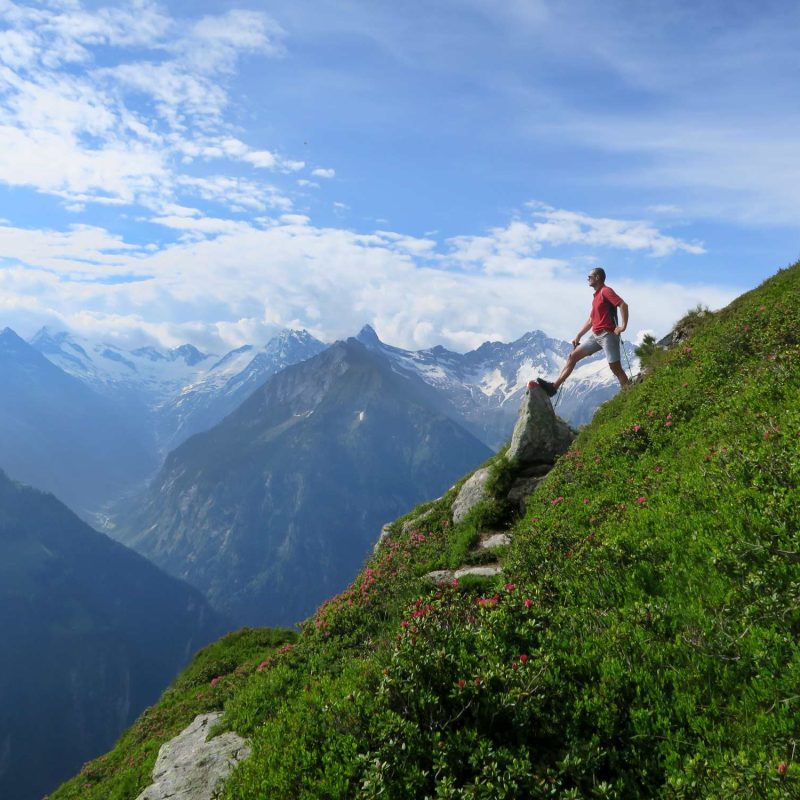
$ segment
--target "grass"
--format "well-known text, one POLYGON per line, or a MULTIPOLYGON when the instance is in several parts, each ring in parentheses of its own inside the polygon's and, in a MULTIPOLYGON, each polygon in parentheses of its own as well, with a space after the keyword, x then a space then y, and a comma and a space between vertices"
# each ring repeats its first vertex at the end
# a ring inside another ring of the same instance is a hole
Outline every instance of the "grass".
MULTIPOLYGON (((145 785, 156 747, 202 710, 224 707, 227 725, 253 740, 254 755, 235 771, 224 790, 226 800, 273 798, 665 798, 669 800, 800 797, 800 774, 795 751, 800 732, 800 503, 800 266, 794 265, 718 313, 691 314, 692 334, 675 349, 660 356, 646 380, 606 404, 529 499, 526 515, 513 525, 504 578, 433 589, 419 576, 432 565, 449 565, 468 549, 480 526, 499 512, 491 502, 457 527, 449 523, 454 491, 420 510, 431 512, 417 527, 398 524, 345 592, 329 601, 306 623, 292 650, 271 657, 260 672, 255 666, 274 645, 256 645, 257 631, 221 641, 208 651, 122 739, 116 749, 59 790, 54 798, 133 798, 145 785), (225 675, 212 692, 208 680, 224 661, 225 675)), ((507 484, 510 468, 498 461, 497 486, 507 484)))

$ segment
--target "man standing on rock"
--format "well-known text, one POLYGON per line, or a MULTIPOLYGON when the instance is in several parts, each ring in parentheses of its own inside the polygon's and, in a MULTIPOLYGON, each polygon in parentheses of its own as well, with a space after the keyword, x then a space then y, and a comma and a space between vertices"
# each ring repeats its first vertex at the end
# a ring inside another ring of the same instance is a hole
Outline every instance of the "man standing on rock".
POLYGON ((529 389, 538 384, 551 397, 555 395, 560 387, 571 373, 578 361, 599 351, 604 350, 611 370, 623 388, 630 382, 621 364, 620 333, 626 330, 628 319, 628 306, 611 287, 605 285, 606 274, 602 268, 596 267, 588 275, 589 286, 594 290, 594 294, 590 316, 576 337, 572 341, 573 349, 556 381, 552 382, 539 378, 528 383, 529 389), (591 330, 591 334, 587 342, 580 346, 581 337, 591 330), (620 312, 621 322, 617 321, 617 308, 620 312))

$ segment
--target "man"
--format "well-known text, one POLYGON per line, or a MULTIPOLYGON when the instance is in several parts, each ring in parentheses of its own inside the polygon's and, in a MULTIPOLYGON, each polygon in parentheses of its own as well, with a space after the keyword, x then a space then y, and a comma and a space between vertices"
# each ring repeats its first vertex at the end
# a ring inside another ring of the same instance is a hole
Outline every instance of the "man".
MULTIPOLYGON (((578 361, 599 351, 604 350, 611 370, 623 388, 630 382, 621 364, 620 355, 620 333, 626 330, 628 319, 628 306, 611 287, 605 285, 606 274, 602 268, 596 267, 588 274, 588 282, 594 293, 590 316, 572 343, 574 348, 556 381, 550 382, 538 377, 537 382, 550 397, 554 396, 560 387, 571 373, 578 361), (586 344, 580 345, 580 340, 591 328, 591 334, 586 344), (619 309, 621 320, 617 321, 617 309, 619 309)), ((529 389, 537 384, 533 381, 529 381, 529 389)))

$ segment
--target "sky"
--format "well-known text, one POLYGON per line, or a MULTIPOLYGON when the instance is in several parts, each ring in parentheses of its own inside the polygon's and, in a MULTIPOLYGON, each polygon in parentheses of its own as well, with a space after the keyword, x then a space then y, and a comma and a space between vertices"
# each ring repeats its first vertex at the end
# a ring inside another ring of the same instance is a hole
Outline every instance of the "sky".
POLYGON ((586 320, 591 298, 586 273, 598 264, 630 308, 629 338, 666 333, 677 319, 699 303, 717 309, 800 257, 800 6, 795 2, 520 0, 249 0, 119 0, 0 0, 0 323, 29 338, 43 325, 125 345, 192 343, 208 352, 264 342, 283 327, 304 328, 325 341, 344 338, 370 323, 385 342, 415 350, 440 344, 463 353, 488 340, 510 341, 533 329, 570 340, 586 320))

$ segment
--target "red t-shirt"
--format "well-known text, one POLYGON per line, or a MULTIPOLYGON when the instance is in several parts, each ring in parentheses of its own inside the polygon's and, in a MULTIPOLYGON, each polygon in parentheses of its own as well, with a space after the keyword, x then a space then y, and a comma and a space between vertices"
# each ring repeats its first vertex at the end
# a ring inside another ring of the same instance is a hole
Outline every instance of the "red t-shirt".
POLYGON ((612 288, 604 285, 594 293, 592 304, 591 317, 592 329, 593 333, 600 333, 606 331, 613 331, 617 324, 612 308, 618 307, 623 301, 612 288))

